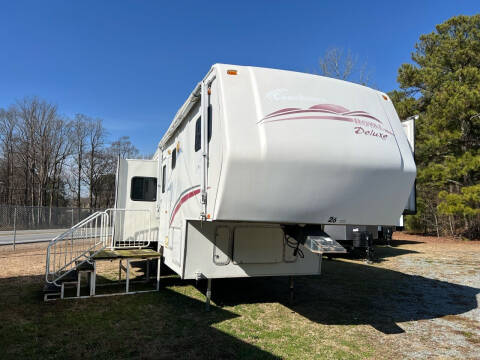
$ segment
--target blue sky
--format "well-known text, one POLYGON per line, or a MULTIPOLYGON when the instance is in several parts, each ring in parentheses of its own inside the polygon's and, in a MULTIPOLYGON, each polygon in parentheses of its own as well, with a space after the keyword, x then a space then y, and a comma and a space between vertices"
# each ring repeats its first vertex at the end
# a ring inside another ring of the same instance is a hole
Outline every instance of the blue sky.
POLYGON ((63 115, 70 116, 80 113, 103 119, 112 140, 126 134, 143 153, 152 153, 175 113, 212 64, 217 62, 278 68, 308 72, 317 67, 319 57, 330 47, 349 49, 358 56, 360 62, 367 62, 374 82, 379 89, 387 91, 397 88, 396 78, 399 65, 410 60, 410 55, 420 35, 434 31, 434 26, 455 15, 463 14, 470 15, 480 12, 479 0, 449 1, 292 1, 128 1, 2 0, 0 10, 0 107, 5 107, 22 97, 35 95, 57 104, 63 115))

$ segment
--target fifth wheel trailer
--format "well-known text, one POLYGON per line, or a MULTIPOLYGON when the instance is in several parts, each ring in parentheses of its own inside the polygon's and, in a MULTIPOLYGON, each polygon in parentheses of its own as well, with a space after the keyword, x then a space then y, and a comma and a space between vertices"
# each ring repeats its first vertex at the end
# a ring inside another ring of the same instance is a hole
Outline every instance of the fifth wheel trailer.
MULTIPOLYGON (((150 232, 163 254, 165 264, 184 279, 319 274, 321 269, 321 254, 345 250, 324 232, 324 226, 330 224, 353 225, 396 225, 415 181, 416 168, 408 140, 390 98, 382 92, 360 85, 320 76, 289 71, 235 65, 215 64, 198 84, 178 111, 151 160, 120 160, 118 169, 116 207, 151 212, 150 232)), ((125 222, 114 231, 123 234, 123 238, 134 238, 143 230, 125 222)))

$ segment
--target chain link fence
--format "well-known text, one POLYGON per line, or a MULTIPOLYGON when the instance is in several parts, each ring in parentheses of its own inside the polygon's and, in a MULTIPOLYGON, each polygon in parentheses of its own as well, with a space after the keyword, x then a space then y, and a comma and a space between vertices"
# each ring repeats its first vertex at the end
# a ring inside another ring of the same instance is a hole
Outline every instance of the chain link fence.
POLYGON ((0 205, 0 245, 12 245, 14 246, 23 243, 28 243, 44 241, 48 241, 72 226, 84 219, 93 213, 104 209, 73 208, 61 207, 43 207, 11 205, 0 205))

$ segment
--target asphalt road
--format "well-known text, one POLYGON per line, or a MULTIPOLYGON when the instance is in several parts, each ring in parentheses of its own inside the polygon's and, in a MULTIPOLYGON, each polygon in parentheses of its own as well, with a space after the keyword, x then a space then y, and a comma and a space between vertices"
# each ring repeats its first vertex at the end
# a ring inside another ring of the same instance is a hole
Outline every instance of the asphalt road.
MULTIPOLYGON (((15 239, 16 244, 42 242, 50 241, 57 236, 68 229, 46 229, 44 230, 25 230, 17 231, 15 239)), ((13 231, 0 231, 0 246, 5 245, 12 244, 14 239, 14 235, 13 231)))

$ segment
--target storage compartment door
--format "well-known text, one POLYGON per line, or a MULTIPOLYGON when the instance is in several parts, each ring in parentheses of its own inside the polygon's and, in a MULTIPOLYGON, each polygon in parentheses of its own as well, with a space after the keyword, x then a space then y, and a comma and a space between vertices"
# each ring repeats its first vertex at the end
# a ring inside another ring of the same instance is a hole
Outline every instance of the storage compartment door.
POLYGON ((282 228, 254 226, 250 227, 244 226, 246 227, 238 227, 234 229, 234 241, 233 260, 235 264, 270 264, 283 262, 283 256, 284 246, 283 242, 284 234, 282 228))
POLYGON ((215 239, 215 243, 213 257, 213 262, 217 265, 226 265, 230 262, 231 250, 232 252, 230 231, 229 227, 221 226, 216 229, 215 239))

